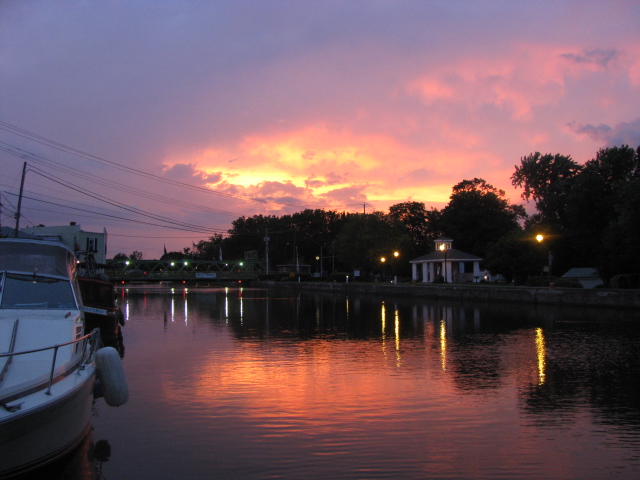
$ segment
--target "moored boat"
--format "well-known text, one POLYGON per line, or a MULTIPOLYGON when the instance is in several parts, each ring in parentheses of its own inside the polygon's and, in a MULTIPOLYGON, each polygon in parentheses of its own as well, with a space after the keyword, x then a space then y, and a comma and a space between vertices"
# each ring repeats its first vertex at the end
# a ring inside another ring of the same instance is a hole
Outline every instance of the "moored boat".
POLYGON ((117 303, 115 284, 104 275, 95 274, 96 268, 87 268, 93 260, 91 255, 88 255, 86 261, 80 264, 83 268, 82 275, 78 277, 85 319, 85 333, 99 327, 103 341, 110 346, 116 344, 122 339, 121 328, 124 324, 124 317, 117 303))
POLYGON ((117 352, 112 348, 101 348, 99 331, 85 333, 82 303, 76 270, 76 259, 72 251, 60 243, 36 240, 16 239, 0 239, 0 452, 0 477, 8 477, 42 465, 68 453, 80 443, 89 431, 96 378, 101 378, 102 389, 109 392, 109 405, 120 405, 128 399, 128 390, 117 352))

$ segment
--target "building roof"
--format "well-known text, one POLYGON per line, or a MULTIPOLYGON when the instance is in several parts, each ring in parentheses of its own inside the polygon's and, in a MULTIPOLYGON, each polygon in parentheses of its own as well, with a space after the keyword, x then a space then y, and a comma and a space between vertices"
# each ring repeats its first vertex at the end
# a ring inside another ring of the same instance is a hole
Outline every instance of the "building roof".
POLYGON ((453 248, 443 251, 437 250, 411 260, 409 263, 414 263, 437 262, 445 260, 445 254, 447 261, 481 261, 481 258, 453 248))
MULTIPOLYGON (((15 229, 11 227, 0 227, 0 235, 1 237, 12 238, 14 237, 15 229)), ((39 239, 39 237, 26 233, 20 230, 18 232, 18 238, 37 239, 39 239)))
POLYGON ((587 268, 572 268, 563 275, 561 276, 564 278, 600 278, 598 270, 594 268, 589 267, 587 268))

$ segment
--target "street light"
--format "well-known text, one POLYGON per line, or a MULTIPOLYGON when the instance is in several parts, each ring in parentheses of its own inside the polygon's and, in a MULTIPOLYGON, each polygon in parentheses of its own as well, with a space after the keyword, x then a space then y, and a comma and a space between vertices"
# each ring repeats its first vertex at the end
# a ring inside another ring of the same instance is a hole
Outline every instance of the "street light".
POLYGON ((444 251, 444 264, 443 275, 444 283, 447 283, 446 271, 447 267, 447 248, 445 244, 446 243, 441 243, 439 247, 439 248, 443 253, 444 251))
POLYGON ((394 274, 393 281, 394 284, 398 284, 397 283, 398 263, 397 260, 399 256, 400 252, 396 250, 393 253, 394 260, 393 264, 392 273, 394 274))
MULTIPOLYGON (((548 281, 550 287, 551 285, 551 275, 552 255, 550 250, 548 253, 547 264, 546 266, 548 274, 548 281)), ((535 237, 539 244, 541 244, 545 237, 541 234, 539 234, 535 237)), ((544 270, 544 266, 543 266, 543 272, 544 270)))

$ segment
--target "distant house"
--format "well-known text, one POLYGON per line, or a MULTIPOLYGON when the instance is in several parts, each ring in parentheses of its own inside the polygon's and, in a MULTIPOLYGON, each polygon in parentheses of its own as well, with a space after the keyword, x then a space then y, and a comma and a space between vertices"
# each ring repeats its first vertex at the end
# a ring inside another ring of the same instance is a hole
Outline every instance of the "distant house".
POLYGON ((588 289, 594 288, 600 286, 604 283, 600 277, 597 269, 593 268, 572 268, 563 275, 562 274, 562 278, 572 279, 576 280, 581 284, 583 288, 588 289))
POLYGON ((99 264, 106 264, 107 248, 107 233, 105 228, 102 232, 90 232, 84 231, 74 221, 68 225, 58 226, 49 226, 27 227, 20 229, 20 232, 41 238, 61 242, 78 254, 89 253, 93 253, 95 261, 99 264))
POLYGON ((447 283, 454 283, 477 282, 481 280, 480 264, 482 258, 457 250, 452 247, 453 240, 450 238, 442 237, 435 240, 435 250, 430 253, 414 259, 410 261, 412 268, 412 280, 427 283, 432 283, 440 281, 447 283))

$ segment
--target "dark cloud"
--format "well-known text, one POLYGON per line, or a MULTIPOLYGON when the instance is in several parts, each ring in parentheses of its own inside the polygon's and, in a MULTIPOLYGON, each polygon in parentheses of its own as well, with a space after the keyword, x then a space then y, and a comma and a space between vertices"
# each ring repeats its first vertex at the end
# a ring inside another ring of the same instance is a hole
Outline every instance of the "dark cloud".
POLYGON ((640 118, 633 121, 619 123, 612 127, 602 123, 596 126, 590 124, 580 125, 574 123, 568 125, 576 134, 585 135, 601 144, 605 147, 610 147, 624 145, 628 145, 634 147, 640 146, 640 118))
POLYGON ((305 186, 308 188, 317 188, 334 185, 340 184, 344 182, 344 178, 340 175, 333 172, 330 172, 319 178, 313 175, 305 180, 305 186))
POLYGON ((360 202, 367 201, 367 196, 362 192, 366 188, 365 184, 360 186, 356 185, 342 188, 335 189, 321 196, 323 197, 338 202, 343 205, 349 205, 355 202, 360 202))
POLYGON ((215 184, 219 183, 222 179, 222 173, 218 172, 210 174, 197 169, 196 165, 192 164, 176 164, 170 167, 163 164, 162 171, 163 176, 169 179, 188 183, 196 185, 215 184))
POLYGON ((596 49, 585 51, 581 54, 569 53, 560 55, 564 58, 574 63, 581 64, 595 64, 606 69, 611 64, 615 63, 620 55, 618 51, 612 48, 607 49, 596 49))

